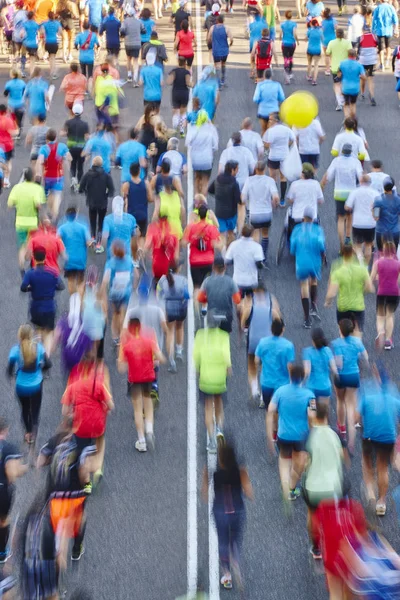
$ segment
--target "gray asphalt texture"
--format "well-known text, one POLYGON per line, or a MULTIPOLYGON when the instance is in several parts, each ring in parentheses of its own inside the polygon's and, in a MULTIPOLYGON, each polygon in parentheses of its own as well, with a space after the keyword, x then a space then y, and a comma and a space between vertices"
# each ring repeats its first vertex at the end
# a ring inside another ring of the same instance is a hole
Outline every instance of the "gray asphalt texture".
MULTIPOLYGON (((168 374, 165 367, 161 368, 160 383, 161 404, 155 422, 156 450, 140 456, 133 447, 136 437, 131 403, 127 397, 125 377, 117 374, 109 330, 106 351, 116 409, 108 419, 104 481, 89 503, 85 554, 78 565, 73 565, 69 575, 68 595, 83 584, 97 600, 139 598, 146 600, 170 600, 186 592, 186 540, 187 498, 186 359, 176 375, 168 374)), ((250 402, 247 381, 245 343, 239 341, 236 328, 231 337, 233 375, 229 383, 225 430, 232 436, 247 467, 254 487, 255 501, 247 503, 247 521, 243 547, 243 570, 246 586, 246 597, 254 599, 284 600, 294 598, 318 600, 328 598, 323 577, 316 574, 308 550, 305 504, 299 499, 293 507, 293 518, 287 519, 283 512, 276 457, 268 455, 266 448, 264 412, 250 402)), ((0 197, 0 277, 1 287, 0 318, 1 327, 0 364, 5 368, 9 349, 15 341, 19 325, 27 320, 28 297, 19 292, 20 279, 18 267, 13 215, 6 207, 7 191, 0 197)), ((239 129, 243 116, 257 117, 252 100, 254 84, 248 77, 248 41, 243 38, 244 12, 239 7, 226 20, 236 38, 228 63, 227 86, 222 92, 216 119, 222 152, 232 131, 239 129)), ((366 133, 371 157, 383 160, 386 171, 397 179, 397 130, 399 110, 392 72, 386 72, 375 77, 377 108, 358 102, 358 118, 366 133)), ((272 264, 265 276, 270 291, 277 296, 286 321, 286 336, 294 342, 299 358, 302 348, 310 343, 310 333, 304 330, 299 291, 292 260, 286 257, 278 269, 272 264)), ((331 77, 325 76, 321 65, 317 86, 311 89, 320 101, 320 119, 328 137, 322 147, 320 177, 330 163, 330 148, 335 134, 341 127, 343 113, 336 113, 331 77)), ((52 435, 60 419, 60 399, 64 390, 57 353, 50 379, 45 381, 38 447, 52 435)), ((1 412, 7 415, 11 423, 10 440, 22 446, 23 435, 18 405, 11 385, 4 376, 0 381, 1 412)), ((320 210, 321 222, 326 234, 328 262, 335 260, 338 250, 334 202, 330 185, 325 191, 325 203, 320 210)), ((199 577, 208 589, 208 526, 207 507, 198 496, 198 533, 199 577)), ((23 514, 44 480, 44 475, 31 470, 17 485, 15 513, 23 514)), ((142 112, 142 91, 125 86, 128 104, 120 121, 125 131, 136 123, 142 112)), ((323 327, 330 340, 338 335, 334 309, 322 308, 330 269, 325 269, 319 288, 319 304, 323 327)), ((294 83, 285 87, 286 94, 299 89, 309 89, 304 70, 306 42, 302 41, 295 55, 294 83)), ((375 296, 367 297, 366 323, 364 340, 371 357, 375 357, 375 296)), ((400 551, 400 536, 393 502, 389 500, 387 516, 380 523, 390 542, 400 551)), ((198 405, 198 482, 207 459, 203 409, 198 405)), ((61 93, 55 94, 48 121, 50 125, 59 129, 67 117, 61 93)), ((351 469, 352 494, 359 498, 361 478, 359 439, 351 469)), ((11 181, 16 184, 30 154, 21 143, 17 148, 11 181)), ((271 230, 270 259, 274 257, 285 211, 277 209, 271 230)), ((172 29, 165 16, 158 26, 161 39, 167 42, 171 65, 176 65, 172 50, 172 29)), ((393 379, 398 382, 399 349, 395 349, 383 357, 393 379)), ((170 92, 167 88, 164 92, 162 113, 167 122, 171 123, 170 92)), ((85 102, 84 117, 94 126, 93 101, 85 102)), ((8 66, 3 57, 0 67, 0 86, 2 90, 8 75, 8 66)), ((66 290, 58 296, 59 314, 66 309, 68 298, 66 290)), ((279 52, 280 67, 274 70, 274 77, 283 82, 282 58, 279 52)), ((90 252, 90 261, 102 266, 105 259, 90 252)), ((221 590, 221 597, 239 598, 239 593, 221 590)), ((114 183, 119 184, 120 171, 113 170, 114 183)), ((62 209, 72 200, 68 188, 62 209)), ((203 63, 208 63, 203 36, 203 63)), ((84 213, 84 198, 75 197, 84 213)), ((392 485, 397 485, 398 475, 392 471, 392 485)), ((399 329, 396 325, 393 339, 396 347, 399 329)), ((305 27, 301 22, 299 30, 304 40, 305 27)), ((126 75, 123 59, 121 73, 126 75)), ((283 4, 281 14, 290 5, 283 4)))

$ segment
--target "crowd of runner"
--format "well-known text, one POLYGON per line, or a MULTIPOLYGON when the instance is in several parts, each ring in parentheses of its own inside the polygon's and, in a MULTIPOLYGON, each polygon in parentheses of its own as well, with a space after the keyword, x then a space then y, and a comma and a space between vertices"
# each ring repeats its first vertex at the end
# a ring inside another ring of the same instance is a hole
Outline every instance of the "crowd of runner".
MULTIPOLYGON (((217 471, 204 474, 203 493, 206 497, 209 477, 213 477, 213 511, 218 537, 222 587, 243 586, 239 554, 245 515, 245 498, 254 498, 247 470, 238 461, 232 441, 224 437, 224 409, 228 376, 232 376, 230 336, 246 339, 249 397, 265 414, 266 442, 273 456, 277 454, 285 510, 302 495, 307 505, 311 553, 316 561, 323 559, 330 598, 395 598, 400 594, 400 560, 384 539, 370 530, 362 506, 351 498, 347 470, 355 449, 357 429, 361 428, 366 512, 369 517, 386 515, 390 464, 394 461, 400 406, 400 397, 385 368, 384 352, 393 350, 394 316, 399 303, 400 262, 398 258, 400 202, 394 181, 378 157, 369 157, 366 133, 358 124, 356 107, 368 90, 371 107, 377 107, 373 72, 393 68, 400 98, 400 47, 389 47, 398 30, 397 4, 386 2, 356 6, 346 28, 340 28, 330 8, 317 0, 297 4, 298 19, 305 16, 307 39, 301 40, 292 11, 281 12, 274 1, 244 0, 247 17, 244 36, 249 39, 249 114, 256 104, 260 131, 247 115, 234 115, 243 123, 222 149, 218 131, 219 102, 234 71, 226 69, 234 36, 228 24, 235 4, 204 1, 203 32, 196 31, 186 0, 166 4, 153 0, 152 8, 129 2, 106 6, 100 1, 8 0, 1 11, 3 51, 11 69, 0 108, 0 174, 7 205, 14 212, 21 291, 29 296, 29 323, 21 324, 9 353, 7 376, 14 379, 27 452, 7 442, 9 423, 5 413, 0 419, 0 553, 2 598, 57 599, 72 539, 71 560, 78 561, 83 553, 87 502, 103 478, 107 416, 115 408, 104 346, 111 343, 119 375, 126 378, 137 436, 134 446, 138 454, 155 450, 155 410, 160 402, 158 377, 172 377, 188 361, 194 361, 207 434, 207 452, 218 454, 217 471), (336 107, 345 117, 331 147, 332 161, 325 173, 319 173, 320 147, 326 136, 318 117, 304 128, 291 128, 281 121, 279 109, 295 77, 304 77, 304 87, 317 85, 322 54, 326 76, 332 76, 336 107), (268 291, 268 272, 272 261, 281 261, 285 253, 294 256, 304 326, 311 338, 297 358, 276 297, 268 291), (328 343, 319 311, 318 284, 326 259, 325 235, 318 216, 327 183, 333 182, 337 218, 338 258, 331 264, 325 307, 336 304, 337 338, 328 343), (23 565, 19 579, 11 561, 13 530, 11 515, 16 480, 34 467, 48 469, 48 482, 24 518, 23 565), (61 369, 64 385, 58 429, 42 448, 36 449, 44 380, 61 369), (362 340, 366 294, 376 294, 376 346, 382 360, 371 365, 362 340), (143 87, 143 116, 124 131, 120 119, 132 87, 143 87), (65 95, 65 122, 55 129, 46 125, 55 92, 65 95), (278 209, 287 211, 278 248, 270 248, 269 231, 278 209), (188 310, 194 310, 196 332, 192 356, 185 356, 185 322, 188 310), (30 150, 30 161, 11 185, 12 163, 23 142, 30 150), (157 26, 160 18, 172 21, 174 56, 169 56, 157 26), (195 54, 202 46, 201 32, 208 49, 210 62, 197 77, 195 54), (307 74, 296 73, 296 49, 307 43, 307 74), (68 312, 57 313, 57 295, 68 295, 68 312), (162 109, 167 85, 171 87, 172 115, 162 109), (274 78, 274 67, 284 65, 284 87, 274 78), (105 254, 103 273, 93 263, 93 254, 105 254), (336 427, 330 427, 332 397, 336 402, 336 427), (56 59, 60 51, 69 72, 63 75, 56 59), (71 185, 67 201, 62 200, 67 182, 71 185)), ((347 11, 346 2, 338 0, 338 16, 347 11)))

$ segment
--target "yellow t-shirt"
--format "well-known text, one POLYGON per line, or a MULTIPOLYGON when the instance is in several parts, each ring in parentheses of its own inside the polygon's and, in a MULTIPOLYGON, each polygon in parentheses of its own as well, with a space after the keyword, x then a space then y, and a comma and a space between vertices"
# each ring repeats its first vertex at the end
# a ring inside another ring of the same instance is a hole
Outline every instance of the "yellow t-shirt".
POLYGON ((340 63, 348 58, 348 51, 352 48, 352 44, 350 40, 337 38, 330 41, 327 47, 326 53, 331 56, 331 71, 335 74, 339 69, 340 63))

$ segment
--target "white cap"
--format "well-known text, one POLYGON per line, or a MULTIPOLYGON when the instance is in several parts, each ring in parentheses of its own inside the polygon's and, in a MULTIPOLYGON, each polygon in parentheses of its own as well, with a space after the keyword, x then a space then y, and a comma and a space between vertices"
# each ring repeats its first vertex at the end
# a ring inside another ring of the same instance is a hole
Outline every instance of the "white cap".
POLYGON ((72 110, 73 114, 77 115, 81 115, 83 111, 83 107, 82 103, 78 102, 77 102, 73 104, 72 110))
POLYGON ((127 6, 125 11, 128 16, 133 16, 135 13, 134 8, 130 5, 127 6))
POLYGON ((216 3, 215 2, 212 6, 212 14, 215 14, 220 12, 221 8, 220 4, 216 3))
POLYGON ((187 0, 179 0, 179 6, 182 7, 186 5, 187 4, 187 0))

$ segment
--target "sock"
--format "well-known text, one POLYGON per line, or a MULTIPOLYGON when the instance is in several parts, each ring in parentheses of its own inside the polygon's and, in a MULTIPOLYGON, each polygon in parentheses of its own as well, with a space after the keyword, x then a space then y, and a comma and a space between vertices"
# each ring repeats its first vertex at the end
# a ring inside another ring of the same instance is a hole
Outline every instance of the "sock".
POLYGON ((146 443, 146 441, 144 436, 138 436, 138 441, 141 443, 146 443))
POLYGON ((172 118, 172 125, 174 129, 177 129, 179 124, 179 115, 174 114, 172 118))
POLYGON ((136 81, 138 80, 139 68, 135 68, 134 71, 134 80, 136 81))
POLYGON ((269 244, 269 240, 268 236, 267 238, 262 237, 261 244, 264 255, 264 259, 267 259, 268 249, 269 244))
POLYGON ((305 320, 309 320, 309 309, 310 305, 309 298, 302 298, 302 303, 304 314, 305 320))
POLYGON ((314 308, 316 306, 317 296, 317 285, 311 285, 310 288, 310 293, 311 303, 314 308))
POLYGON ((340 425, 338 422, 337 424, 337 428, 338 426, 339 433, 344 434, 346 433, 346 425, 340 425))
POLYGON ((257 394, 258 392, 258 384, 257 379, 253 379, 251 382, 251 390, 253 395, 257 394))
POLYGON ((280 183, 281 193, 281 200, 284 200, 287 188, 287 182, 285 181, 280 183))
POLYGON ((128 77, 132 77, 132 71, 129 70, 128 73, 128 77))
POLYGON ((222 62, 221 68, 221 80, 224 81, 225 81, 225 80, 226 65, 223 63, 222 62))
POLYGON ((10 530, 10 526, 5 526, 7 527, 1 527, 0 530, 0 553, 5 554, 7 547, 9 536, 10 530))
POLYGON ((145 422, 145 432, 149 434, 152 434, 153 432, 153 423, 146 421, 145 422))
POLYGON ((338 105, 341 105, 341 94, 335 94, 336 100, 338 105))
POLYGON ((183 351, 183 346, 179 344, 176 344, 176 350, 179 354, 180 353, 183 351))

